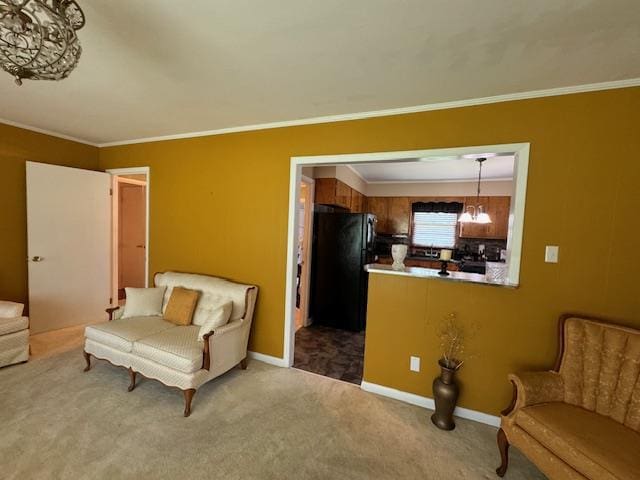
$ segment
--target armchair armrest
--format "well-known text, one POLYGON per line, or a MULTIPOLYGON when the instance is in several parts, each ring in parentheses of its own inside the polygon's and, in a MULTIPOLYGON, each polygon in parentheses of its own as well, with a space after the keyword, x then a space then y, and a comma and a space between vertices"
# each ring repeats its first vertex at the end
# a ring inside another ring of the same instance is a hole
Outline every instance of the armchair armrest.
POLYGON ((123 312, 122 311, 118 312, 118 310, 121 308, 118 306, 114 307, 110 307, 105 310, 106 312, 109 316, 109 321, 120 318, 120 317, 123 312))
POLYGON ((520 408, 547 402, 556 402, 564 400, 564 382, 562 377, 558 372, 550 371, 545 372, 523 372, 516 374, 510 374, 508 377, 514 386, 514 397, 509 408, 502 412, 503 415, 510 416, 520 408))
POLYGON ((212 340, 239 329, 243 326, 244 319, 240 319, 229 323, 223 326, 209 332, 203 335, 204 346, 203 357, 203 369, 210 370, 210 363, 212 347, 212 340))

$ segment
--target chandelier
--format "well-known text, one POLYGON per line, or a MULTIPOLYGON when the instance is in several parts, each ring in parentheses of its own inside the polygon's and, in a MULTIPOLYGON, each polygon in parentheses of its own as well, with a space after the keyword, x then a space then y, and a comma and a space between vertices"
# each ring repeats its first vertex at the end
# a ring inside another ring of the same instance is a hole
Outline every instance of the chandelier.
POLYGON ((82 51, 76 32, 85 25, 84 14, 75 0, 0 0, 0 67, 14 77, 17 85, 22 85, 22 79, 43 80, 60 80, 66 78, 76 66, 82 51))
POLYGON ((479 166, 477 189, 476 206, 467 206, 465 212, 460 215, 458 222, 463 223, 472 223, 487 224, 492 223, 490 216, 485 212, 483 207, 480 203, 480 192, 482 168, 483 163, 487 158, 477 158, 476 161, 478 162, 479 166), (468 212, 471 208, 472 213, 468 212))

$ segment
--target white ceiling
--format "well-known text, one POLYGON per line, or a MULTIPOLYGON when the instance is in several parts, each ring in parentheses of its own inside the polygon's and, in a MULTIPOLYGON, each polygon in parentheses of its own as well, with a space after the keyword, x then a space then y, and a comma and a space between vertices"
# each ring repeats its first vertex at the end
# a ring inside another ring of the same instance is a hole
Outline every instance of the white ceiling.
MULTIPOLYGON (((422 161, 366 164, 353 164, 349 166, 368 183, 405 182, 442 182, 465 181, 476 181, 478 177, 478 162, 473 158, 429 158, 422 161)), ((482 167, 482 180, 509 180, 513 179, 514 161, 514 156, 495 156, 486 159, 482 167)))
POLYGON ((315 117, 430 104, 559 87, 636 78, 640 77, 640 2, 636 0, 461 0, 453 1, 439 0, 188 0, 78 0, 86 14, 87 26, 78 32, 84 51, 79 65, 69 78, 60 82, 26 82, 18 88, 8 74, 0 72, 0 118, 98 143, 102 143, 315 117))

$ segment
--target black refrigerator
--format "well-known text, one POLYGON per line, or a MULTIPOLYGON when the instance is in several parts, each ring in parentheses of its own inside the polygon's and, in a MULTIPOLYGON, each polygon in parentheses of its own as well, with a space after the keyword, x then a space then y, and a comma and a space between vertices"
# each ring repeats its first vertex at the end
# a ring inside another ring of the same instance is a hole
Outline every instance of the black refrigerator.
POLYGON ((364 269, 365 265, 374 261, 374 248, 376 217, 372 214, 346 213, 329 213, 315 211, 314 218, 310 294, 310 309, 313 323, 353 331, 361 331, 365 329, 366 319, 368 274, 364 269))

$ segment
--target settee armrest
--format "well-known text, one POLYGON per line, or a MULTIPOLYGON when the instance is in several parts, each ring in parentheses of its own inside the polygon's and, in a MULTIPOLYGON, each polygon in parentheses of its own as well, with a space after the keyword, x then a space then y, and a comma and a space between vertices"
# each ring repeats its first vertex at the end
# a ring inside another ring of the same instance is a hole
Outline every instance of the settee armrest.
POLYGON ((114 307, 110 307, 105 310, 106 312, 109 316, 109 321, 113 320, 118 319, 121 317, 124 312, 124 311, 120 306, 116 306, 114 307))
POLYGON ((559 373, 552 371, 545 372, 523 372, 515 374, 509 374, 508 378, 514 386, 514 398, 510 407, 501 413, 507 416, 513 415, 520 408, 542 403, 564 401, 564 382, 562 377, 559 373))
POLYGON ((225 325, 203 335, 204 346, 203 357, 203 369, 210 370, 211 354, 214 347, 214 343, 223 336, 231 335, 235 333, 236 335, 240 333, 239 331, 244 324, 245 320, 243 319, 239 319, 231 322, 225 325))

